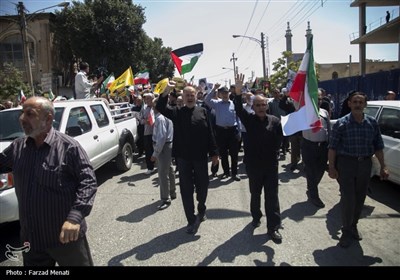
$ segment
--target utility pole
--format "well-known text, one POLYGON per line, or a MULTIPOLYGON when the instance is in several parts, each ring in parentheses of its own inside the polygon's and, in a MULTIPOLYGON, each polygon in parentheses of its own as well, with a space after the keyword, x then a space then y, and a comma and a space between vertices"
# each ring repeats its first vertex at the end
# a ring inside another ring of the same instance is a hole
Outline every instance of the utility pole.
POLYGON ((20 17, 20 25, 21 29, 22 41, 24 52, 24 61, 26 72, 27 77, 31 92, 34 96, 34 89, 32 73, 29 44, 27 36, 27 27, 25 13, 25 8, 23 2, 18 2, 17 9, 18 9, 18 13, 20 17))
POLYGON ((265 45, 264 34, 262 31, 261 36, 261 45, 262 55, 263 71, 263 75, 264 81, 266 81, 268 77, 266 72, 265 55, 265 45))
POLYGON ((236 78, 237 70, 235 64, 236 59, 237 61, 237 56, 235 59, 235 53, 233 53, 232 55, 232 59, 231 57, 230 61, 233 62, 234 77, 235 78, 236 78))

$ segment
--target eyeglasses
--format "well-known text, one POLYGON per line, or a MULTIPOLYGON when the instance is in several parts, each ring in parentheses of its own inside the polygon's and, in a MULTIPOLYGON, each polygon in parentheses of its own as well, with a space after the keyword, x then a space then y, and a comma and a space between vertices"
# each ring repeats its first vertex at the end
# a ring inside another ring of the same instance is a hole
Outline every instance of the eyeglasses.
POLYGON ((262 103, 260 104, 254 104, 255 107, 264 107, 268 104, 262 103))

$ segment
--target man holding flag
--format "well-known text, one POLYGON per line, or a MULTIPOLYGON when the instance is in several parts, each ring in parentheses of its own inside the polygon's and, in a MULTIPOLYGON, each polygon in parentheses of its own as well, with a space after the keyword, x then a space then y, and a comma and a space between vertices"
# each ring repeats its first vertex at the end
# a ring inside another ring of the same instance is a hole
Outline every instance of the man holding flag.
MULTIPOLYGON (((330 119, 327 111, 319 107, 320 101, 322 101, 322 95, 320 99, 314 63, 312 37, 311 37, 299 69, 294 79, 293 84, 290 90, 290 96, 299 106, 298 110, 286 116, 281 117, 282 127, 284 135, 292 135, 302 131, 303 140, 301 142, 303 161, 305 165, 305 169, 307 182, 307 194, 309 201, 319 208, 325 207, 325 205, 319 197, 318 186, 325 172, 327 159, 328 135, 330 128, 330 119)), ((295 151, 292 146, 292 153, 295 151)))
POLYGON ((96 82, 93 82, 89 81, 87 76, 89 72, 89 64, 86 62, 81 62, 79 66, 80 69, 79 73, 75 76, 75 87, 76 99, 86 99, 90 98, 92 94, 92 90, 96 89, 98 85, 100 85, 103 80, 103 79, 102 75, 96 82))
POLYGON ((290 96, 298 105, 298 110, 286 116, 282 116, 281 120, 282 124, 283 133, 286 137, 299 131, 311 129, 315 132, 319 130, 322 126, 319 116, 318 109, 318 84, 316 76, 313 53, 312 36, 308 43, 307 50, 304 56, 301 64, 290 91, 290 96))

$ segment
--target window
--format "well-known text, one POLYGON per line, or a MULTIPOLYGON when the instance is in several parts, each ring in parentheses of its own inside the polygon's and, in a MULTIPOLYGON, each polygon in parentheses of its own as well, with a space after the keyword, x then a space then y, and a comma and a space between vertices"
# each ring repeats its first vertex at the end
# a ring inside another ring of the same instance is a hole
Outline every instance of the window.
MULTIPOLYGON (((5 63, 10 63, 21 70, 24 69, 24 53, 21 36, 20 34, 15 34, 10 36, 3 40, 0 44, 0 65, 3 65, 5 63)), ((33 68, 35 64, 34 55, 34 45, 31 40, 28 45, 30 50, 31 62, 33 68)))
POLYGON ((82 107, 72 108, 69 115, 67 124, 66 129, 66 134, 71 136, 74 137, 85 133, 91 130, 93 128, 86 110, 84 107, 82 107))
POLYGON ((105 111, 102 105, 95 105, 91 106, 91 108, 92 111, 96 120, 98 127, 103 127, 108 125, 109 124, 109 120, 105 111))
POLYGON ((377 117, 377 113, 379 109, 379 107, 368 106, 364 109, 364 113, 369 115, 375 118, 377 117))
POLYGON ((381 114, 378 122, 380 126, 381 132, 384 135, 400 139, 400 110, 398 109, 388 108, 384 108, 381 114))

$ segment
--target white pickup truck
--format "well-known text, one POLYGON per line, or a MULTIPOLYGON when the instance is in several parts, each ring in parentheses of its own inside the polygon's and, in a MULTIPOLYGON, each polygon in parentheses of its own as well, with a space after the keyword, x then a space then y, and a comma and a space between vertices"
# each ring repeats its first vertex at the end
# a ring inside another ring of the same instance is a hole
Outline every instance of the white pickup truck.
MULTIPOLYGON (((87 100, 74 100, 54 102, 55 112, 53 127, 57 130, 73 137, 79 142, 87 153, 95 170, 110 161, 115 160, 117 170, 126 171, 131 168, 133 160, 133 152, 137 138, 137 121, 130 108, 128 103, 120 103, 110 104, 104 99, 89 99, 87 100)), ((6 222, 18 220, 18 207, 14 189, 12 185, 12 178, 11 174, 0 174, 0 224, 6 222)), ((20 108, 13 108, 6 110, 0 111, 0 152, 6 148, 15 139, 25 135, 19 124, 20 108)))

